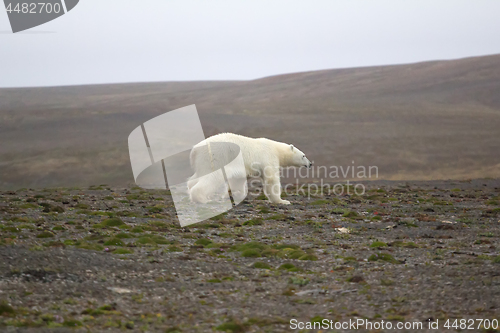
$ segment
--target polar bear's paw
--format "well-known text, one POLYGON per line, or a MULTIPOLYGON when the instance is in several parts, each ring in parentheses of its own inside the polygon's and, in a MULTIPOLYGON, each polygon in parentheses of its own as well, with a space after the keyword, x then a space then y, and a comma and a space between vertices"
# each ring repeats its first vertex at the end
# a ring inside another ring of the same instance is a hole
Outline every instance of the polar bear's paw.
POLYGON ((287 205, 291 204, 290 201, 286 200, 279 200, 281 201, 271 202, 275 204, 280 204, 287 205))

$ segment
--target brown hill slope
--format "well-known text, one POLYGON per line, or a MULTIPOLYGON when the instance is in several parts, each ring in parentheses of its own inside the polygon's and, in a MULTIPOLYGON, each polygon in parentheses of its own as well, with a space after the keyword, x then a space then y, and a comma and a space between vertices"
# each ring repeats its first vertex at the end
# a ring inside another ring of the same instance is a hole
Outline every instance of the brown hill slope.
POLYGON ((0 188, 7 189, 25 187, 74 186, 93 184, 125 184, 133 181, 128 155, 127 135, 141 123, 165 112, 196 103, 206 136, 225 131, 256 137, 261 136, 292 143, 303 150, 318 165, 335 166, 361 165, 378 167, 380 179, 452 179, 500 176, 500 55, 448 61, 438 61, 403 65, 317 71, 276 76, 250 81, 143 83, 41 88, 0 89, 0 188))

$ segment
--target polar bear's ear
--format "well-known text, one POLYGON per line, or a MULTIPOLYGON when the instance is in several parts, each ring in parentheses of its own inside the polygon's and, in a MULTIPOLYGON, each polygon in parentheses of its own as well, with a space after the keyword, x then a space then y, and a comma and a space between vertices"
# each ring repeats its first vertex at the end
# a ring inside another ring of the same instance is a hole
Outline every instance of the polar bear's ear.
POLYGON ((291 149, 292 152, 294 148, 294 147, 291 143, 290 145, 291 149))

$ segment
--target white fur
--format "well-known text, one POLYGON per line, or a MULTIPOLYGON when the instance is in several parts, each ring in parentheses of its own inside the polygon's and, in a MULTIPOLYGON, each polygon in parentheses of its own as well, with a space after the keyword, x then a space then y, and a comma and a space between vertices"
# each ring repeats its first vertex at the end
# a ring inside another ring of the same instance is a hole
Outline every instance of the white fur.
POLYGON ((289 201, 281 199, 281 188, 279 170, 280 167, 288 167, 292 166, 299 167, 309 167, 313 164, 305 157, 304 153, 292 145, 263 138, 256 139, 230 133, 223 133, 208 138, 193 147, 191 154, 191 166, 195 172, 188 182, 188 187, 191 200, 195 202, 207 202, 210 194, 214 189, 214 184, 218 184, 223 183, 222 179, 218 179, 207 177, 198 178, 209 173, 205 170, 211 163, 204 158, 199 156, 208 154, 197 154, 194 149, 206 145, 207 143, 224 142, 237 144, 241 150, 245 167, 245 175, 240 174, 240 169, 234 168, 226 168, 226 175, 231 186, 232 192, 245 192, 246 177, 260 177, 264 185, 264 192, 268 199, 273 203, 290 204, 289 201))

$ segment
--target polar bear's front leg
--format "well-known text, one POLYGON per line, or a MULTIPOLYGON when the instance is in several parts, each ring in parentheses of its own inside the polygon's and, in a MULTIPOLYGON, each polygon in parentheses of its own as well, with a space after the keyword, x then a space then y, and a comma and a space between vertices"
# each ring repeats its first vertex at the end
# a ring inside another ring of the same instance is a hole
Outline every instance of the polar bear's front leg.
POLYGON ((281 197, 281 186, 280 182, 279 173, 277 176, 275 175, 271 177, 265 177, 264 182, 264 193, 271 203, 284 204, 289 204, 291 203, 287 200, 282 200, 281 197))

